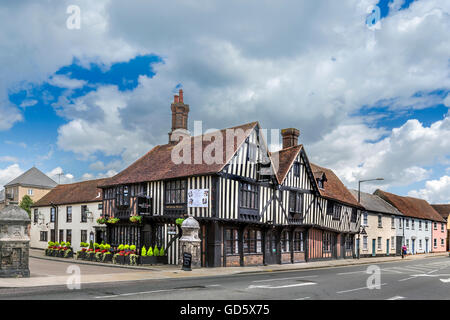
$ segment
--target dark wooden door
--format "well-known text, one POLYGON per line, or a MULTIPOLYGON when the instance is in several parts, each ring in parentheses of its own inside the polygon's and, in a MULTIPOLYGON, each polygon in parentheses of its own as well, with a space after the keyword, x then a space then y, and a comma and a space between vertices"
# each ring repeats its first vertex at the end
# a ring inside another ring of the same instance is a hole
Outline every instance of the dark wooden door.
POLYGON ((268 264, 276 264, 278 263, 279 249, 277 235, 275 230, 271 230, 266 232, 265 243, 265 263, 268 264))

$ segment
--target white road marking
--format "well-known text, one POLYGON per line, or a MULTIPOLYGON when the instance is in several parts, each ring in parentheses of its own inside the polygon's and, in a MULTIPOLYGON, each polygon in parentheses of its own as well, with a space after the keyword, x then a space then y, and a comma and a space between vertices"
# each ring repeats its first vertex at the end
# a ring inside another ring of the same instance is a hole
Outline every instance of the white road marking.
POLYGON ((381 271, 391 272, 398 273, 402 274, 402 273, 401 271, 393 270, 391 269, 393 268, 384 268, 386 269, 381 269, 381 271))
POLYGON ((283 278, 278 278, 270 279, 260 280, 252 281, 253 283, 264 282, 280 281, 285 280, 290 280, 294 279, 307 278, 318 277, 317 275, 313 275, 311 276, 301 276, 297 277, 283 278))
POLYGON ((118 297, 123 296, 128 296, 144 294, 158 293, 162 292, 166 292, 179 291, 188 290, 188 288, 182 288, 180 289, 166 289, 150 291, 142 292, 127 293, 114 295, 104 296, 98 296, 94 298, 97 299, 101 299, 118 297))
POLYGON ((306 300, 311 298, 309 297, 302 297, 304 298, 299 298, 293 300, 306 300))
POLYGON ((261 285, 259 286, 251 285, 247 288, 250 289, 262 288, 265 289, 278 289, 294 287, 305 286, 312 285, 316 285, 316 283, 308 282, 306 283, 302 283, 286 285, 278 286, 271 286, 261 285))
MULTIPOLYGON (((369 289, 366 285, 366 287, 359 288, 347 290, 339 291, 335 293, 341 294, 339 293, 342 293, 351 292, 361 290, 367 289, 368 291, 369 289)), ((379 286, 387 285, 387 283, 384 283, 379 286)))
POLYGON ((408 277, 410 278, 406 278, 398 280, 400 282, 412 279, 416 278, 414 277, 408 277))
POLYGON ((446 279, 440 279, 441 282, 446 283, 450 283, 450 278, 446 279))
POLYGON ((405 297, 399 296, 395 296, 387 299, 385 300, 396 300, 405 299, 405 297))

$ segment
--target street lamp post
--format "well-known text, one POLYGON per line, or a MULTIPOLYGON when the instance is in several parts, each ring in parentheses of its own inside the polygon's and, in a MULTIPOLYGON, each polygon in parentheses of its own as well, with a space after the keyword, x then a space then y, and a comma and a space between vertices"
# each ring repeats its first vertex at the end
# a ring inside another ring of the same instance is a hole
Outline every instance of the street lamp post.
MULTIPOLYGON (((376 178, 374 179, 359 180, 358 183, 358 204, 360 204, 360 189, 361 183, 371 181, 380 181, 385 179, 383 178, 376 178)), ((360 226, 360 229, 358 235, 358 255, 357 257, 359 260, 360 256, 360 234, 368 234, 365 232, 365 228, 362 226, 360 226)))

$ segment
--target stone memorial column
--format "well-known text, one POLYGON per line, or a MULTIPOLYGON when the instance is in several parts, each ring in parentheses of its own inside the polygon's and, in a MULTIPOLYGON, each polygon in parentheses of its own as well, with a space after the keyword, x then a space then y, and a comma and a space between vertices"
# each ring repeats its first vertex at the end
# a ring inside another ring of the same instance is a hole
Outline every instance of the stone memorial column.
POLYGON ((28 227, 30 223, 30 219, 27 212, 19 207, 14 205, 9 205, 0 211, 0 277, 18 277, 16 276, 26 277, 30 277, 29 264, 29 253, 30 239, 28 235, 28 227))
POLYGON ((191 266, 193 268, 197 268, 201 267, 201 254, 200 247, 201 241, 198 235, 200 228, 199 223, 191 216, 184 220, 181 226, 182 232, 182 236, 179 240, 179 264, 183 265, 183 270, 189 270, 191 266), (190 262, 189 267, 185 266, 186 261, 190 262))

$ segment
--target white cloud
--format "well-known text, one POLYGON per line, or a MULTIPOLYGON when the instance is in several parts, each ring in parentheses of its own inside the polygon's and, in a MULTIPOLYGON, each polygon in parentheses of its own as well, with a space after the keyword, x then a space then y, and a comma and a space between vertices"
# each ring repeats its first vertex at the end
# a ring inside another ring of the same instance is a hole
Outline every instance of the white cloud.
POLYGON ((437 180, 431 180, 426 182, 425 188, 418 190, 412 190, 407 194, 414 197, 422 198, 433 204, 450 204, 450 176, 446 175, 437 180))
POLYGON ((48 81, 48 83, 54 86, 61 87, 61 88, 74 89, 81 88, 87 84, 87 82, 83 80, 81 80, 70 78, 64 75, 53 75, 48 81))
POLYGON ((0 156, 0 162, 18 162, 18 159, 16 157, 8 156, 0 156))
POLYGON ((38 101, 33 99, 29 100, 24 100, 20 105, 20 107, 24 108, 36 105, 38 101))
POLYGON ((69 173, 64 173, 64 171, 61 167, 57 167, 55 168, 49 172, 46 173, 49 177, 58 183, 63 184, 73 183, 75 178, 73 174, 69 173))
POLYGON ((11 181, 16 178, 24 172, 20 167, 19 164, 13 164, 3 169, 0 169, 0 187, 4 187, 3 186, 11 181))

